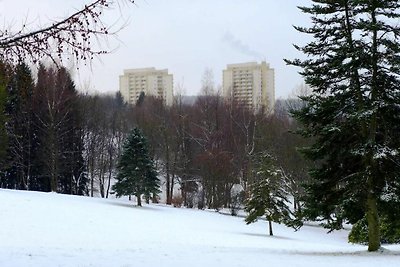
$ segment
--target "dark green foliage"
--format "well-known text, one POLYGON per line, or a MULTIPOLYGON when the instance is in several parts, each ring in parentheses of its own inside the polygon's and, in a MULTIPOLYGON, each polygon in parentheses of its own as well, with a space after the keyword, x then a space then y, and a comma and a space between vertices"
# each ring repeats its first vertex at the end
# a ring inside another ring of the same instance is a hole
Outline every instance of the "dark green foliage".
POLYGON ((251 185, 250 196, 245 205, 245 210, 248 214, 245 220, 247 224, 253 223, 259 218, 264 216, 270 223, 270 235, 272 235, 272 227, 271 222, 290 224, 293 222, 291 215, 292 214, 288 206, 290 202, 287 198, 287 193, 285 189, 285 180, 282 171, 274 166, 272 157, 268 153, 263 152, 256 158, 253 176, 255 182, 251 185))
POLYGON ((0 170, 2 170, 6 161, 6 158, 8 146, 8 136, 6 131, 6 127, 7 117, 5 112, 5 108, 7 100, 7 94, 1 72, 0 74, 0 170))
POLYGON ((6 155, 0 157, 3 162, 1 168, 1 186, 5 188, 44 191, 52 191, 71 194, 86 194, 86 180, 83 161, 83 149, 80 114, 77 91, 67 71, 63 68, 57 69, 39 67, 37 84, 35 84, 29 68, 26 64, 20 64, 1 72, 7 74, 7 79, 2 79, 2 83, 0 95, 6 94, 5 103, 2 96, 0 103, 2 111, 0 115, 8 119, 5 130, 7 142, 0 142, 7 146, 6 155))
POLYGON ((118 197, 126 195, 135 195, 138 201, 138 205, 141 206, 141 196, 144 195, 148 200, 152 194, 157 194, 159 191, 159 181, 153 160, 149 156, 147 140, 146 139, 138 128, 134 128, 129 135, 124 145, 123 150, 118 163, 117 168, 118 173, 116 178, 116 182, 113 189, 118 197))
POLYGON ((366 218, 363 218, 353 225, 352 228, 351 232, 349 234, 348 238, 349 242, 354 243, 367 244, 368 242, 368 227, 366 218))
POLYGON ((115 101, 114 101, 117 108, 120 109, 126 108, 127 104, 124 100, 120 91, 118 91, 115 95, 115 101))
POLYGON ((60 148, 61 159, 60 160, 60 178, 58 186, 59 187, 58 191, 64 193, 68 194, 85 195, 87 190, 87 181, 84 164, 83 155, 84 150, 82 132, 82 115, 80 112, 80 104, 77 90, 75 89, 75 85, 66 69, 60 69, 57 73, 57 87, 62 88, 59 93, 64 95, 62 109, 65 114, 58 133, 59 137, 58 140, 60 148))
POLYGON ((87 182, 84 166, 83 157, 82 125, 79 104, 79 98, 73 82, 68 72, 63 68, 57 69, 40 66, 38 73, 38 80, 35 89, 34 100, 35 126, 37 127, 39 148, 37 152, 36 165, 40 170, 41 174, 37 181, 43 191, 50 191, 69 194, 86 194, 87 182))
POLYGON ((146 96, 144 92, 143 91, 141 92, 140 93, 138 100, 137 99, 136 104, 137 106, 141 106, 143 103, 146 96))
POLYGON ((28 190, 30 186, 32 175, 32 167, 34 155, 34 138, 33 113, 32 100, 34 84, 30 69, 26 64, 18 64, 15 68, 7 89, 9 97, 7 104, 7 113, 9 117, 9 123, 7 129, 9 137, 9 148, 8 152, 10 161, 9 162, 10 166, 7 171, 7 178, 4 187, 22 189, 28 190))
MULTIPOLYGON (((400 243, 400 221, 396 220, 391 220, 384 216, 380 216, 380 223, 381 243, 386 243, 391 244, 396 243, 400 243)), ((366 218, 363 218, 353 225, 351 232, 349 234, 349 242, 353 243, 368 244, 368 226, 366 218)))
POLYGON ((307 157, 319 162, 319 167, 310 172, 313 180, 307 187, 306 209, 303 214, 307 219, 322 220, 330 230, 342 228, 342 221, 357 222, 365 216, 368 222, 369 250, 374 251, 380 247, 379 216, 387 213, 387 206, 393 206, 391 200, 381 201, 381 197, 392 191, 398 191, 400 174, 399 128, 400 122, 400 65, 400 48, 398 40, 399 27, 397 21, 400 17, 399 13, 400 5, 399 1, 365 0, 314 0, 313 7, 302 7, 301 10, 311 16, 314 23, 310 28, 296 27, 299 31, 313 36, 314 40, 303 47, 296 47, 307 56, 307 60, 294 60, 287 63, 303 68, 302 73, 307 84, 314 90, 311 95, 303 98, 306 104, 305 108, 293 113, 303 125, 302 134, 317 141, 310 147, 303 150, 307 157))
POLYGON ((9 117, 6 110, 8 101, 8 94, 6 88, 10 78, 11 67, 0 60, 0 172, 1 186, 3 186, 3 182, 6 176, 7 176, 5 171, 7 167, 8 163, 8 158, 7 154, 9 145, 9 139, 6 126, 9 120, 9 117))

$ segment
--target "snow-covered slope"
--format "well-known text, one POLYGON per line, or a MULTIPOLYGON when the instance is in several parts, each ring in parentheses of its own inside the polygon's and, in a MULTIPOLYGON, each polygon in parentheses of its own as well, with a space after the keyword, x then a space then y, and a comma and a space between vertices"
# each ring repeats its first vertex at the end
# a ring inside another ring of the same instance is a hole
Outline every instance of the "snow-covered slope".
POLYGON ((150 205, 140 208, 125 200, 106 200, 46 193, 0 190, 0 266, 37 266, 44 267, 65 266, 94 267, 103 266, 169 266, 173 267, 186 266, 194 267, 215 266, 345 266, 366 267, 371 266, 399 266, 400 246, 387 246, 385 251, 377 253, 366 253, 366 247, 348 244, 346 230, 327 235, 325 230, 318 227, 304 227, 298 232, 280 225, 274 225, 275 237, 267 236, 267 223, 262 221, 251 225, 245 225, 243 219, 219 214, 215 212, 173 208, 160 205, 150 205))

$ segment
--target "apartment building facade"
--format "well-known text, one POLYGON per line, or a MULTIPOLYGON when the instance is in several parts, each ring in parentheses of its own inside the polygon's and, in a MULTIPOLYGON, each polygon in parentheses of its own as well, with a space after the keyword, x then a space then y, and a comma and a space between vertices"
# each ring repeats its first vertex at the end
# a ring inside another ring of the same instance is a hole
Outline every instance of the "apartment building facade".
POLYGON ((227 65, 227 69, 223 70, 223 94, 225 98, 233 100, 257 112, 262 110, 263 107, 265 112, 273 112, 275 103, 275 86, 274 69, 270 68, 269 64, 264 61, 260 63, 252 62, 227 65))
POLYGON ((119 85, 121 94, 125 101, 130 104, 136 104, 139 97, 142 92, 146 95, 151 95, 163 99, 164 103, 170 107, 173 103, 173 75, 168 73, 168 69, 158 70, 154 68, 142 68, 140 69, 130 69, 124 70, 124 74, 119 77, 119 85))

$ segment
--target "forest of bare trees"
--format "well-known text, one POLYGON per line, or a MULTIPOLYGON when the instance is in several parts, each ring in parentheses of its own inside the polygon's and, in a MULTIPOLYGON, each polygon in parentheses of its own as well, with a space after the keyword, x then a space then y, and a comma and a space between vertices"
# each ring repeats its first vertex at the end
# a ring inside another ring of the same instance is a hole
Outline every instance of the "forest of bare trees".
POLYGON ((306 144, 303 138, 293 133, 297 126, 287 111, 300 103, 280 99, 273 114, 255 113, 238 103, 222 98, 209 80, 205 79, 202 94, 191 103, 184 95, 176 95, 173 106, 164 106, 162 99, 144 95, 134 106, 125 104, 119 92, 114 95, 99 95, 79 94, 67 71, 63 69, 40 66, 37 77, 33 77, 28 67, 24 64, 8 68, 3 64, 2 73, 7 79, 7 98, 5 108, 7 119, 7 146, 1 170, 1 187, 29 190, 51 191, 69 194, 77 194, 109 198, 116 173, 116 165, 128 132, 134 127, 140 128, 149 141, 151 155, 156 163, 164 190, 162 200, 169 204, 211 209, 230 208, 242 204, 254 176, 253 164, 261 153, 269 153, 285 175, 284 184, 295 198, 294 205, 299 208, 297 198, 303 193, 301 185, 307 178, 307 164, 296 149, 306 144))
POLYGON ((308 178, 307 169, 309 165, 297 151, 297 147, 306 145, 306 141, 294 132, 297 126, 287 111, 293 105, 293 101, 285 100, 278 101, 277 110, 271 114, 254 113, 237 103, 224 100, 218 93, 211 91, 203 91, 203 95, 197 96, 194 103, 188 103, 182 95, 176 95, 174 105, 170 107, 165 106, 162 100, 146 96, 133 106, 125 105, 119 95, 113 96, 83 96, 85 109, 97 110, 97 112, 85 112, 88 116, 85 121, 85 127, 88 136, 85 153, 89 180, 90 196, 97 192, 103 197, 107 197, 109 192, 109 184, 112 180, 115 163, 121 150, 121 145, 128 130, 134 126, 139 127, 148 138, 150 145, 150 151, 157 164, 165 192, 163 198, 167 204, 176 203, 191 207, 219 209, 231 207, 244 200, 253 176, 252 164, 261 152, 268 153, 273 156, 286 177, 285 185, 294 197, 295 208, 299 208, 298 199, 303 192, 301 185, 308 178), (90 126, 90 119, 97 122, 90 126), (234 189, 239 187, 240 196, 234 189))

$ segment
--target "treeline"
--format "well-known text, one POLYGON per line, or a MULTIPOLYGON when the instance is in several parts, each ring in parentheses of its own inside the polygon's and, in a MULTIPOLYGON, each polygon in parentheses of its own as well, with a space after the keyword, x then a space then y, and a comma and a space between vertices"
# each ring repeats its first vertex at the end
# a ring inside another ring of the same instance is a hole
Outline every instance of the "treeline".
POLYGON ((264 112, 254 113, 240 104, 226 100, 212 90, 204 90, 204 94, 191 102, 181 95, 176 96, 172 107, 165 106, 162 100, 143 95, 134 106, 127 106, 119 93, 113 96, 99 95, 94 96, 78 94, 69 74, 65 69, 40 67, 35 80, 27 66, 21 65, 12 68, 2 65, 0 75, 0 118, 1 122, 0 135, 1 187, 28 190, 52 191, 61 193, 108 197, 116 172, 116 166, 123 144, 130 129, 137 127, 141 129, 149 141, 151 155, 155 161, 164 187, 166 203, 193 207, 218 209, 224 207, 235 207, 243 202, 256 176, 254 166, 261 156, 267 154, 273 158, 275 164, 284 174, 283 186, 294 196, 295 208, 299 208, 298 199, 302 192, 301 185, 307 178, 308 163, 301 157, 296 148, 307 144, 303 138, 293 133, 297 126, 288 114, 287 110, 301 104, 297 101, 278 101, 274 112, 268 114, 264 112))
POLYGON ((66 69, 47 68, 43 66, 39 67, 36 82, 33 78, 30 69, 24 64, 13 67, 0 63, 0 139, 0 183, 2 188, 45 191, 51 191, 69 194, 86 194, 86 186, 85 165, 83 157, 84 145, 82 135, 82 118, 79 109, 79 96, 72 80, 66 69))
POLYGON ((131 109, 133 122, 141 128, 150 141, 153 155, 158 161, 165 177, 166 197, 167 204, 173 202, 173 197, 174 186, 178 185, 181 190, 183 206, 218 209, 223 207, 231 208, 243 202, 249 191, 249 186, 256 181, 255 165, 263 155, 270 154, 274 160, 274 164, 280 168, 284 174, 286 180, 281 183, 295 198, 295 207, 299 208, 298 199, 303 192, 301 186, 308 178, 307 170, 310 164, 303 159, 295 147, 306 145, 306 140, 292 132, 298 127, 288 114, 288 109, 300 104, 298 101, 278 101, 275 112, 269 115, 261 112, 256 114, 240 104, 225 100, 215 92, 207 95, 198 96, 192 104, 186 102, 184 97, 177 95, 173 107, 165 107, 159 99, 146 97, 131 109))
POLYGON ((39 66, 37 77, 33 77, 29 68, 25 65, 9 66, 1 63, 0 70, 0 186, 4 188, 41 191, 94 196, 94 192, 98 192, 103 197, 107 197, 110 190, 110 180, 114 174, 115 164, 119 151, 128 128, 125 119, 119 119, 123 114, 125 106, 120 95, 113 97, 86 96, 78 93, 69 73, 65 68, 39 66))

